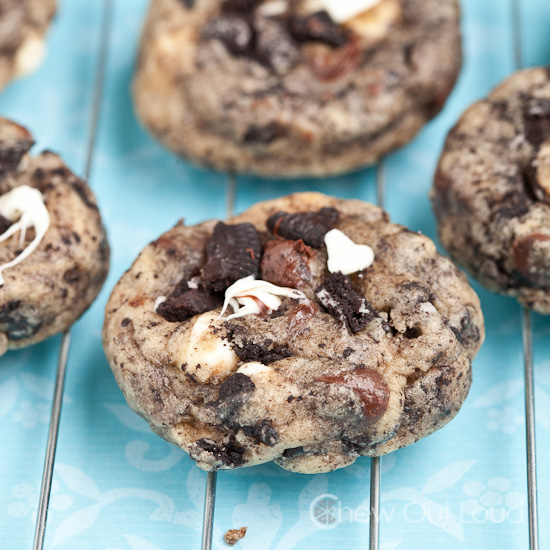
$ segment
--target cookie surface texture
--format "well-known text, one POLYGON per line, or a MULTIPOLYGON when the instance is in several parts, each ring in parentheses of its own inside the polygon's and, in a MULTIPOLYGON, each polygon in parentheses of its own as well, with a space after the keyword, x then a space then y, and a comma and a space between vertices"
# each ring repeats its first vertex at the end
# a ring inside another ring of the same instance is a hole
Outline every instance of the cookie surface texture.
POLYGON ((466 111, 449 134, 436 172, 432 196, 441 241, 454 259, 466 268, 489 289, 515 297, 525 306, 544 314, 550 314, 550 69, 534 68, 516 73, 501 84, 485 99, 474 104, 466 111))
POLYGON ((91 304, 99 292, 107 275, 109 264, 109 248, 96 201, 86 183, 73 174, 58 156, 48 151, 32 157, 29 152, 34 142, 32 135, 24 128, 0 117, 0 270, 3 284, 0 288, 0 355, 11 349, 26 347, 68 328, 91 304), (46 218, 45 227, 36 222, 34 226, 28 225, 23 237, 17 226, 34 216, 29 210, 28 196, 36 199, 46 218), (33 243, 41 229, 45 230, 44 236, 33 243), (15 260, 15 265, 8 267, 15 260))

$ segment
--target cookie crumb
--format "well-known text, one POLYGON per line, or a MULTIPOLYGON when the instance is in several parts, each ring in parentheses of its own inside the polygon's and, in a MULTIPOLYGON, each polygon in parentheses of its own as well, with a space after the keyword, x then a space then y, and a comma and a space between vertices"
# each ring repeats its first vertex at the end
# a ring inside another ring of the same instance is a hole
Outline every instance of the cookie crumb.
POLYGON ((239 529, 232 529, 227 531, 224 536, 225 543, 231 546, 234 545, 245 536, 247 530, 246 526, 239 529))

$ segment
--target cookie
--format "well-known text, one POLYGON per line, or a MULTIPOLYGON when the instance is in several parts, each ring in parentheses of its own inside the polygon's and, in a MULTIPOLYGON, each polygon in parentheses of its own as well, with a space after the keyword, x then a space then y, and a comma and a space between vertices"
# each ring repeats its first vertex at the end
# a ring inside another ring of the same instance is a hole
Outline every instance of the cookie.
POLYGON ((46 151, 34 157, 28 154, 35 140, 25 128, 0 117, 0 356, 10 349, 21 348, 39 342, 52 335, 65 330, 84 312, 96 297, 107 275, 109 262, 109 248, 96 202, 86 183, 73 174, 56 154, 46 151))
POLYGON ((456 80, 461 65, 460 18, 458 0, 361 0, 351 3, 332 0, 153 0, 142 38, 134 85, 136 112, 146 128, 169 149, 190 161, 223 171, 253 173, 268 177, 323 176, 347 172, 375 162, 381 156, 411 140, 424 124, 441 110, 456 80))
POLYGON ((544 314, 550 314, 550 69, 534 68, 516 73, 499 85, 487 98, 472 105, 463 115, 448 135, 435 177, 432 197, 441 241, 452 257, 491 290, 516 297, 522 305, 544 314))
POLYGON ((56 10, 56 0, 0 0, 0 90, 12 79, 30 73, 40 65, 45 53, 45 35, 56 10))
POLYGON ((457 413, 468 392, 471 380, 471 362, 483 341, 484 327, 478 298, 454 264, 437 253, 432 240, 390 222, 382 209, 361 201, 341 200, 314 193, 303 193, 259 204, 226 222, 209 221, 189 228, 181 223, 147 246, 117 284, 107 304, 103 334, 104 349, 117 381, 131 407, 146 420, 158 435, 186 450, 203 470, 233 469, 273 461, 288 470, 306 473, 327 472, 353 463, 357 457, 381 455, 410 444, 440 428, 457 413), (219 281, 230 286, 220 291, 219 281))

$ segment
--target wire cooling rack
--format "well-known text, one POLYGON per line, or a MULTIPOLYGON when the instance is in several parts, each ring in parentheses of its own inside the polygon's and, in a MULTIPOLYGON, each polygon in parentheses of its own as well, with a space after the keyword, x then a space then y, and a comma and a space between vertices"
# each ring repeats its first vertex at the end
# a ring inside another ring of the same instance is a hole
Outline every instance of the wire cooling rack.
MULTIPOLYGON (((128 548, 145 550, 189 548, 222 548, 221 535, 226 529, 248 525, 250 531, 240 544, 244 548, 332 548, 336 545, 388 550, 395 548, 538 548, 533 347, 540 353, 537 418, 543 437, 539 442, 538 458, 547 463, 550 422, 548 320, 520 310, 512 300, 491 295, 479 288, 488 326, 487 342, 474 365, 474 388, 462 412, 446 429, 408 449, 380 459, 363 459, 345 471, 311 477, 288 474, 270 465, 246 471, 204 475, 182 453, 159 440, 128 410, 112 381, 101 352, 99 338, 103 305, 116 279, 143 246, 183 215, 190 223, 231 214, 259 200, 309 188, 344 197, 358 197, 386 207, 394 220, 435 236, 426 196, 442 139, 465 106, 521 65, 550 63, 550 42, 543 31, 550 19, 550 7, 538 0, 463 1, 466 61, 462 77, 445 111, 412 144, 369 171, 324 181, 265 182, 251 178, 225 177, 184 166, 152 142, 135 126, 128 91, 136 39, 147 0, 105 0, 95 3, 61 1, 58 29, 53 31, 50 59, 38 74, 13 86, 0 101, 0 112, 28 125, 45 146, 51 138, 72 166, 84 165, 83 173, 97 193, 113 244, 113 268, 104 292, 83 320, 60 338, 0 359, 0 438, 8 443, 0 454, 0 519, 1 548, 31 548, 34 518, 34 548, 128 548), (52 403, 47 442, 43 437, 48 402, 52 403), (46 455, 41 481, 38 457, 46 455), (525 415, 521 414, 521 390, 525 390, 525 415), (68 390, 64 397, 66 371, 69 377, 68 390), (57 353, 57 372, 51 370, 57 353), (55 462, 59 434, 59 460, 55 462)), ((550 545, 550 532, 543 522, 540 548, 550 545)), ((550 487, 547 468, 541 470, 541 486, 550 487)), ((548 502, 542 502, 542 518, 550 512, 548 502)))

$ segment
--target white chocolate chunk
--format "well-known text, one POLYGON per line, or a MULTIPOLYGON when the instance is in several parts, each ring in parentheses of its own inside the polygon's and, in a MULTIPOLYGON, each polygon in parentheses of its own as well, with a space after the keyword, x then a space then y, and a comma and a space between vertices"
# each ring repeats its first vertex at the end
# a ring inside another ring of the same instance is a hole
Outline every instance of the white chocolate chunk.
POLYGON ((238 360, 228 341, 218 336, 212 328, 219 325, 216 313, 208 312, 197 317, 187 342, 181 349, 181 360, 186 363, 185 371, 201 382, 206 382, 216 375, 225 376, 232 372, 238 360))
POLYGON ((243 365, 237 370, 237 374, 238 373, 244 374, 250 377, 255 375, 265 373, 272 373, 273 369, 270 367, 258 362, 251 362, 243 365))
POLYGON ((3 242, 19 231, 20 235, 20 246, 23 246, 27 229, 34 227, 35 231, 35 237, 31 242, 15 259, 0 266, 0 286, 4 285, 3 271, 20 263, 30 256, 38 246, 46 233, 50 225, 50 217, 42 195, 39 190, 22 184, 0 197, 0 214, 14 223, 0 236, 0 242, 3 242))
POLYGON ((338 23, 343 23, 367 11, 376 5, 382 0, 315 0, 315 6, 323 10, 327 11, 333 20, 338 23))
POLYGON ((272 17, 276 16, 281 15, 288 9, 288 3, 284 0, 272 0, 262 4, 258 7, 257 12, 261 15, 265 17, 272 17))
POLYGON ((325 235, 325 243, 327 247, 328 257, 327 267, 331 273, 341 272, 342 274, 347 275, 360 271, 372 265, 374 258, 374 252, 370 246, 355 243, 341 231, 337 229, 333 229, 325 235))
POLYGON ((44 59, 46 52, 45 40, 41 37, 37 35, 31 35, 20 46, 16 53, 14 63, 15 75, 19 77, 29 74, 38 68, 44 59))
POLYGON ((402 11, 401 0, 381 0, 374 8, 363 13, 353 18, 346 22, 347 26, 369 43, 372 44, 382 40, 392 32, 392 27, 396 26, 402 18, 402 11))
POLYGON ((278 309, 283 301, 277 296, 283 296, 295 299, 301 299, 306 298, 304 294, 297 290, 289 288, 279 287, 265 281, 258 280, 252 275, 237 281, 225 291, 225 301, 220 316, 221 318, 229 305, 233 308, 234 313, 224 319, 227 320, 252 314, 257 314, 261 313, 260 304, 263 304, 267 310, 274 311, 278 309))

